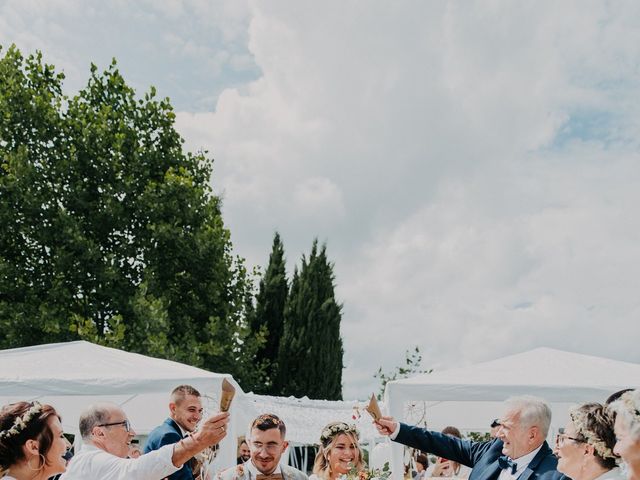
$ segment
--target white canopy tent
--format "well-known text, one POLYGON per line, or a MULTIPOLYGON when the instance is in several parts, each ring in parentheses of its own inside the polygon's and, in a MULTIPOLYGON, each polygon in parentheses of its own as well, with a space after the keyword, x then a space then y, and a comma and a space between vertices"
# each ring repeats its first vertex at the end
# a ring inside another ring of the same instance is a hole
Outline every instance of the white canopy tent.
MULTIPOLYGON (((236 398, 241 398, 244 394, 231 375, 214 373, 179 363, 105 347, 82 341, 51 344, 5 350, 0 351, 0 405, 22 400, 35 400, 53 405, 62 416, 64 430, 77 435, 79 414, 90 404, 100 401, 114 402, 124 409, 138 434, 145 434, 164 421, 168 414, 168 397, 172 389, 181 384, 189 384, 199 390, 204 397, 205 414, 217 411, 222 380, 226 378, 237 389, 236 398)), ((232 404, 229 434, 221 443, 216 463, 219 467, 235 465, 236 454, 237 406, 232 404)))
MULTIPOLYGON (((399 420, 414 424, 422 419, 431 429, 438 430, 447 425, 453 425, 465 430, 487 431, 491 420, 501 414, 502 402, 512 395, 533 395, 544 398, 550 404, 553 414, 550 435, 566 423, 568 408, 573 404, 590 401, 602 402, 612 393, 620 389, 637 386, 640 378, 640 365, 603 358, 546 348, 538 348, 533 350, 465 367, 452 369, 390 382, 386 385, 385 398, 389 414, 399 420)), ((403 446, 393 443, 392 455, 394 475, 402 471, 403 446)))
MULTIPOLYGON (((268 396, 248 393, 243 396, 242 403, 243 407, 238 409, 247 415, 245 423, 248 427, 253 418, 263 413, 274 413, 283 420, 287 429, 287 439, 291 446, 313 445, 318 444, 322 429, 329 423, 335 421, 341 421, 351 424, 356 424, 360 433, 360 440, 371 447, 379 436, 368 414, 361 409, 365 404, 355 401, 339 401, 313 400, 306 397, 301 398, 268 396)), ((313 459, 303 456, 299 463, 294 466, 303 470, 310 470, 313 464, 313 459)))

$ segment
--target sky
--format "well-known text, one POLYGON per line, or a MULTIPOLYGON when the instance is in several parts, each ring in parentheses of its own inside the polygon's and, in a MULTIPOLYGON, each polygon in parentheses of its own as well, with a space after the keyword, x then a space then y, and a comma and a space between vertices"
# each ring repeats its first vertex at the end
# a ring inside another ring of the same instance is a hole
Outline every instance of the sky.
POLYGON ((176 126, 190 151, 205 149, 215 159, 212 187, 223 199, 223 217, 231 232, 235 252, 251 265, 266 265, 275 230, 282 235, 290 272, 317 236, 335 265, 337 298, 343 303, 344 398, 362 398, 379 388, 373 375, 379 367, 388 372, 403 364, 406 350, 420 347, 424 369, 445 370, 543 346, 640 363, 640 299, 637 282, 640 253, 640 67, 640 3, 635 1, 396 1, 167 1, 5 0, 0 3, 0 45, 16 44, 25 54, 41 49, 47 61, 66 73, 65 88, 71 94, 86 84, 91 62, 104 70, 115 57, 126 80, 142 96, 152 85, 171 101, 177 113, 176 126))

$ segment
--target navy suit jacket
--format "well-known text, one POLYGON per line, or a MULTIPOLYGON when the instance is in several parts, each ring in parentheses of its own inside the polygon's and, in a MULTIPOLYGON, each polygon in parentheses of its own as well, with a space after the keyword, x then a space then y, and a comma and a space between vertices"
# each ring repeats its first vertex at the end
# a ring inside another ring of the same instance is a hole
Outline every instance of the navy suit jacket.
MULTIPOLYGON (((503 441, 496 439, 485 442, 476 442, 468 440, 463 440, 433 431, 401 424, 400 430, 395 441, 406 445, 462 464, 472 468, 469 480, 496 480, 501 472, 497 460, 502 454, 503 441)), ((540 450, 517 480, 570 480, 557 470, 557 460, 545 440, 540 450)))
MULTIPOLYGON (((176 422, 170 418, 167 418, 164 423, 152 430, 148 437, 144 450, 145 453, 156 450, 165 445, 176 443, 182 439, 183 437, 180 429, 176 422)), ((182 468, 169 476, 169 480, 193 480, 193 473, 189 462, 185 462, 182 468)))

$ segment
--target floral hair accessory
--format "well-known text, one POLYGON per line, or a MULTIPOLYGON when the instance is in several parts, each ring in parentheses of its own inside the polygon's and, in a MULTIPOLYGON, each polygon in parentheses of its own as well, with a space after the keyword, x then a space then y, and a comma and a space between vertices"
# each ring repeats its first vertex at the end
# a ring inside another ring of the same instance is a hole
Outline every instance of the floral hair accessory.
POLYGON ((611 458, 618 458, 608 446, 607 446, 605 441, 598 437, 598 435, 587 427, 587 413, 580 411, 579 408, 574 408, 569 413, 570 418, 576 429, 577 434, 578 434, 585 438, 587 444, 592 445, 600 457, 604 459, 611 458))
POLYGON ((0 431, 0 438, 9 438, 17 435, 23 431, 27 428, 29 422, 37 415, 42 411, 42 406, 38 401, 34 401, 31 407, 21 416, 16 417, 13 424, 10 428, 6 430, 0 431))
POLYGON ((321 433, 320 440, 322 444, 326 446, 330 441, 333 437, 341 433, 356 435, 354 436, 357 438, 359 437, 359 433, 355 425, 349 425, 343 422, 339 422, 328 425, 321 433))
POLYGON ((634 397, 635 390, 626 392, 621 396, 619 400, 627 411, 633 415, 635 421, 640 423, 640 405, 636 405, 634 397))

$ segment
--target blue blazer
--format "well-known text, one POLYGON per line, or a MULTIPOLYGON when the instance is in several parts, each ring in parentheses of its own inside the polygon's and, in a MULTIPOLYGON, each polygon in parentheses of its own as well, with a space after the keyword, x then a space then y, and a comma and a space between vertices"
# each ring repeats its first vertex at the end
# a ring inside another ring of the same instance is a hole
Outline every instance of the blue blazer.
MULTIPOLYGON (((462 464, 472 468, 469 480, 496 480, 501 472, 497 460, 502 454, 503 441, 496 439, 485 442, 476 442, 468 440, 463 440, 436 432, 402 424, 395 441, 403 444, 462 464)), ((557 470, 557 460, 545 440, 540 450, 517 480, 570 480, 557 470)))
MULTIPOLYGON (((176 422, 170 418, 167 418, 164 423, 152 430, 148 437, 147 441, 144 448, 144 453, 156 450, 165 445, 176 443, 182 439, 182 434, 180 429, 176 422)), ((188 460, 181 469, 172 474, 168 478, 171 480, 194 480, 192 469, 188 460)))

